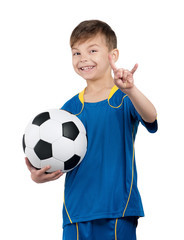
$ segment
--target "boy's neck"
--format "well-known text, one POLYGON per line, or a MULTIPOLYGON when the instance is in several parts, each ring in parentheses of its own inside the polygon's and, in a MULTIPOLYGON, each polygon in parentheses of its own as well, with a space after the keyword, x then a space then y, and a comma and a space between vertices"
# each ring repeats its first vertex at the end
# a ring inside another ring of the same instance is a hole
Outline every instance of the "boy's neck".
POLYGON ((110 77, 110 78, 102 80, 92 80, 88 81, 87 79, 87 86, 85 90, 84 97, 85 102, 98 102, 107 99, 113 86, 114 86, 114 82, 112 77, 110 77))

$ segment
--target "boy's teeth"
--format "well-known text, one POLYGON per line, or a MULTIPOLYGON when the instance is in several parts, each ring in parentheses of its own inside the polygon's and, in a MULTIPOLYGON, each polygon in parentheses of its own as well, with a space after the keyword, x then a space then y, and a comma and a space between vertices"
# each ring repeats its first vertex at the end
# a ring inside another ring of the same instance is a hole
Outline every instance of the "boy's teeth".
POLYGON ((80 69, 85 70, 92 69, 94 67, 90 66, 92 67, 83 67, 80 69))

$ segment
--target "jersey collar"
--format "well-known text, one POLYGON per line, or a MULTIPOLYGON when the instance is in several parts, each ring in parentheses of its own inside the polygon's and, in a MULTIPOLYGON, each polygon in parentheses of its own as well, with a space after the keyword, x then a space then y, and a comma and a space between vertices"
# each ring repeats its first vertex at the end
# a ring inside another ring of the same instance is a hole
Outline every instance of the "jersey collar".
MULTIPOLYGON (((109 96, 107 100, 109 101, 118 89, 119 88, 115 85, 114 85, 111 90, 109 96)), ((83 91, 79 93, 79 98, 80 102, 84 105, 84 96, 85 88, 83 91)))

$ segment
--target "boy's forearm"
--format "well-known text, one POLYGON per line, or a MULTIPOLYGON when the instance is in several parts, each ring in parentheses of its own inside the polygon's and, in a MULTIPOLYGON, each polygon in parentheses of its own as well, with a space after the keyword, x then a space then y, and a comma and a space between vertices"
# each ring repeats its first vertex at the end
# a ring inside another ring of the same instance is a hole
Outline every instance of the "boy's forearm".
POLYGON ((127 88, 125 92, 125 89, 122 90, 124 93, 128 95, 134 106, 137 111, 145 122, 149 122, 150 123, 154 122, 157 116, 157 113, 155 108, 153 104, 137 89, 135 85, 132 88, 128 89, 127 88))

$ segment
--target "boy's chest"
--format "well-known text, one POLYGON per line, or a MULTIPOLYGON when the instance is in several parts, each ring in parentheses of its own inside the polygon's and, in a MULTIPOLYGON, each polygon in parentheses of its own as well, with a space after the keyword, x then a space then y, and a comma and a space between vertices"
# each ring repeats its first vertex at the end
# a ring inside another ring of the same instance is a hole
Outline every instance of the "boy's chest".
POLYGON ((122 132, 125 127, 128 127, 129 123, 129 119, 127 115, 123 112, 123 109, 114 109, 109 106, 107 100, 105 100, 101 102, 96 104, 97 103, 85 103, 83 111, 79 116, 85 127, 88 134, 90 134, 89 133, 93 135, 98 133, 108 135, 107 133, 111 134, 115 134, 118 132, 122 132))

